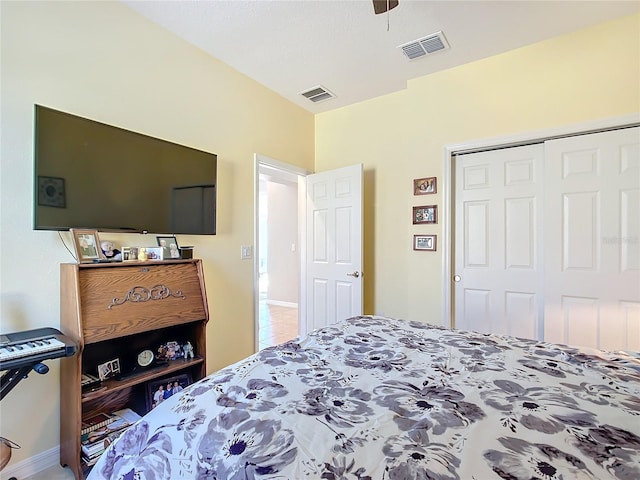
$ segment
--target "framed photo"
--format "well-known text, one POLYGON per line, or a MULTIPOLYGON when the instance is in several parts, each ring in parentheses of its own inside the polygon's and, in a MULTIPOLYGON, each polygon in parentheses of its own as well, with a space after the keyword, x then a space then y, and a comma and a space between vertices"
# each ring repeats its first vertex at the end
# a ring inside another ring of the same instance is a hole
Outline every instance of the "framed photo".
POLYGON ((436 251, 437 247, 437 235, 414 235, 413 250, 436 251))
POLYGON ((176 236, 157 236, 158 246, 162 247, 164 251, 163 259, 181 259, 180 248, 177 241, 176 236))
POLYGON ((120 363, 118 358, 111 360, 97 366, 99 380, 103 381, 109 378, 117 373, 120 373, 120 363))
POLYGON ((430 205, 428 206, 413 206, 413 224, 437 224, 437 205, 430 205))
POLYGON ((165 259, 163 255, 164 255, 164 251, 163 247, 146 247, 146 254, 147 260, 161 260, 165 259))
POLYGON ((179 392, 192 383, 192 376, 188 373, 184 373, 179 375, 168 377, 147 382, 146 386, 147 388, 147 409, 150 411, 163 401, 175 394, 179 392))
POLYGON ((95 260, 106 259, 101 248, 97 230, 79 229, 74 229, 70 229, 73 238, 77 261, 80 263, 90 263, 95 260))
POLYGON ((122 258, 123 262, 138 261, 138 251, 139 247, 134 247, 129 246, 125 247, 122 247, 122 258))
POLYGON ((433 194, 437 193, 437 177, 426 177, 424 178, 414 179, 413 183, 414 195, 420 195, 433 194))
POLYGON ((38 205, 61 208, 66 208, 65 179, 60 177, 38 176, 38 205))

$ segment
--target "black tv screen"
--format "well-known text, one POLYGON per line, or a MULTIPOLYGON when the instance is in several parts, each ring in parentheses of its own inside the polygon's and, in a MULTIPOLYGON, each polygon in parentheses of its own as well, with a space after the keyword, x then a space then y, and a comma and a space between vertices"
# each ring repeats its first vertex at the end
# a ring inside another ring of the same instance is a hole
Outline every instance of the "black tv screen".
POLYGON ((34 145, 35 175, 34 228, 38 230, 67 230, 71 228, 85 228, 109 231, 175 234, 216 234, 216 209, 217 155, 41 106, 35 105, 35 141, 34 145))

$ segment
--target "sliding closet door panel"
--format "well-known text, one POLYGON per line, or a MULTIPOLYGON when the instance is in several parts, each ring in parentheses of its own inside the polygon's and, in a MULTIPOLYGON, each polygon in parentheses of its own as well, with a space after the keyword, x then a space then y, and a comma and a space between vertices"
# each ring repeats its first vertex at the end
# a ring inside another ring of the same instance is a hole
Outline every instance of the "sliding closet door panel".
POLYGON ((540 248, 542 239, 539 227, 539 205, 542 187, 543 145, 540 144, 486 152, 458 155, 455 160, 455 234, 454 273, 460 280, 454 284, 454 322, 455 328, 540 338, 542 306, 538 293, 541 288, 540 248))
POLYGON ((633 128, 546 141, 545 146, 545 213, 544 217, 545 267, 544 297, 545 301, 545 340, 608 349, 621 349, 630 348, 638 343, 638 322, 637 307, 640 303, 640 129, 633 128))

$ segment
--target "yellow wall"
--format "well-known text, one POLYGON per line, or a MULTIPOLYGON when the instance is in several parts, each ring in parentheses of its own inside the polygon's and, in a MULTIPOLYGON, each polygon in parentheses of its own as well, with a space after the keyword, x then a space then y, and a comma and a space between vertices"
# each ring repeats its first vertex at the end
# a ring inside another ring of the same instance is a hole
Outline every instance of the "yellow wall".
MULTIPOLYGON (((72 261, 56 232, 32 230, 33 104, 40 104, 218 154, 218 234, 214 237, 178 236, 181 245, 195 245, 195 255, 203 259, 211 318, 208 329, 208 371, 212 371, 254 352, 253 283, 252 261, 240 261, 240 246, 253 244, 253 154, 258 153, 313 170, 314 116, 148 21, 117 2, 2 2, 1 7, 1 159, 0 332, 11 332, 46 326, 59 327, 59 264, 72 261)), ((0 434, 22 445, 22 449, 14 451, 12 464, 59 445, 59 375, 57 362, 48 362, 52 371, 44 376, 30 374, 0 404, 0 434)), ((130 245, 156 245, 155 236, 104 234, 100 236, 130 245)), ((118 175, 106 165, 104 175, 118 175)), ((67 232, 62 236, 71 247, 67 232)))
POLYGON ((365 278, 365 313, 375 313, 436 323, 442 323, 443 267, 442 245, 437 252, 412 251, 413 234, 436 234, 442 240, 443 194, 444 146, 476 140, 501 137, 640 112, 640 15, 632 15, 571 34, 411 81, 406 90, 316 116, 316 147, 315 170, 320 171, 362 162, 365 170, 365 278), (440 205, 438 225, 412 225, 411 216, 412 205, 440 205), (412 179, 437 176, 440 183, 437 195, 412 196, 412 179))

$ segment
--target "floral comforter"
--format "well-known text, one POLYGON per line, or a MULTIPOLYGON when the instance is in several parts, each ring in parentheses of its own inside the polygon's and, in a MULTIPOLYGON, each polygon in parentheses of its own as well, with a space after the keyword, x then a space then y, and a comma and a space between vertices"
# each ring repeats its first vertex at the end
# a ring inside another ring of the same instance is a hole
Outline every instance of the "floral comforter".
POLYGON ((369 316, 353 318, 313 332, 307 337, 261 351, 194 384, 163 403, 130 428, 103 455, 90 474, 89 480, 110 479, 288 479, 368 480, 373 479, 608 479, 640 479, 640 359, 627 354, 583 350, 541 342, 446 329, 416 322, 369 316))

